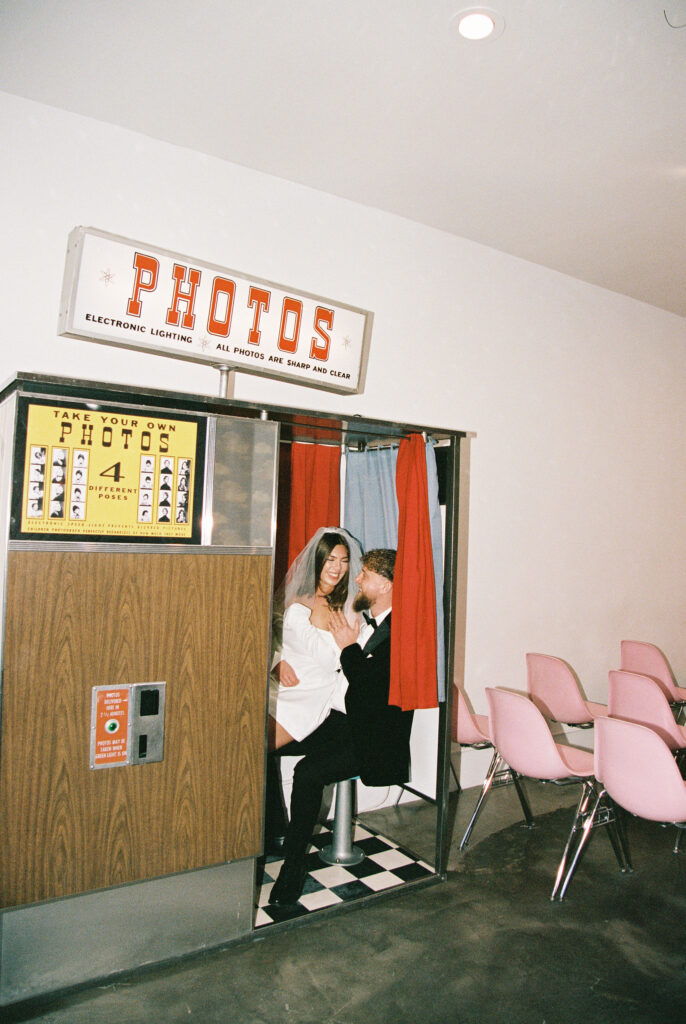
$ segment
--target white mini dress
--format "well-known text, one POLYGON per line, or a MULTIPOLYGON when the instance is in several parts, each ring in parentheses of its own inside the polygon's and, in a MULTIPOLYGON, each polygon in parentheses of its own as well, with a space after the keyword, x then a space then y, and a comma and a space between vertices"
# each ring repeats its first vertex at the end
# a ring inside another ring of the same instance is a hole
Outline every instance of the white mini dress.
POLYGON ((271 677, 269 704, 270 715, 296 740, 301 740, 315 730, 324 720, 332 709, 345 711, 344 697, 348 683, 340 667, 340 650, 329 631, 314 626, 310 621, 311 608, 299 603, 292 603, 284 613, 282 647, 275 657, 275 662, 286 661, 293 669, 300 682, 295 686, 287 688, 271 677))

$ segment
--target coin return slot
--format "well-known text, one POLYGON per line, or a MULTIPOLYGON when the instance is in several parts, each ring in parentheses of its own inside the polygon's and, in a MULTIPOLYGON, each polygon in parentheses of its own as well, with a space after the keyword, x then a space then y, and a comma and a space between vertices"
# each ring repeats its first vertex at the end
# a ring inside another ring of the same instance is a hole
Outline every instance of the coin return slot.
POLYGON ((166 682, 148 682, 133 685, 134 693, 132 703, 134 710, 130 730, 130 764, 153 764, 163 760, 164 750, 164 735, 166 696, 166 682))

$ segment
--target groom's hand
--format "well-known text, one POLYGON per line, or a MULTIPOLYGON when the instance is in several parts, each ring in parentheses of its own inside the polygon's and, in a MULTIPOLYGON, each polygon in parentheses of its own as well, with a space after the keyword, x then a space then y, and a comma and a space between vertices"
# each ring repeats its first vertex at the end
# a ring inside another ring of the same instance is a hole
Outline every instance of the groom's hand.
POLYGON ((359 622, 356 620, 354 627, 350 625, 344 614, 339 610, 335 611, 331 610, 329 618, 329 629, 337 645, 342 649, 352 644, 356 643, 359 635, 359 622))

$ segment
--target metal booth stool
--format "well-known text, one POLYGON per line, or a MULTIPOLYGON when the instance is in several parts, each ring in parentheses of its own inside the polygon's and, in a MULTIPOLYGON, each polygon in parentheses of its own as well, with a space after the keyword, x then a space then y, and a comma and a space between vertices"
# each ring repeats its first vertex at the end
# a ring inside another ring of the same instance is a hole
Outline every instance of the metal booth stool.
POLYGON ((354 788, 354 783, 358 777, 355 777, 337 782, 333 835, 333 841, 319 852, 319 857, 324 863, 332 865, 354 865, 359 863, 366 857, 360 848, 353 845, 352 840, 352 819, 354 788))

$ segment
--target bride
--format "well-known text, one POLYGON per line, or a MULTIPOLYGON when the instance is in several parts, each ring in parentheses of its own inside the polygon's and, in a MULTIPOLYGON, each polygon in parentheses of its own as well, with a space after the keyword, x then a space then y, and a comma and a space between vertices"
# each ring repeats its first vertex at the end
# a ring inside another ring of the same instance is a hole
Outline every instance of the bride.
POLYGON ((319 529, 294 561, 276 598, 275 645, 270 681, 269 720, 269 750, 276 750, 293 740, 302 740, 321 724, 332 708, 345 712, 344 697, 348 682, 340 669, 340 650, 328 628, 331 610, 342 610, 352 625, 355 617, 351 607, 358 588, 354 581, 360 570, 362 553, 359 543, 344 528, 327 527, 319 529))

